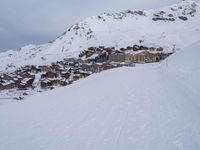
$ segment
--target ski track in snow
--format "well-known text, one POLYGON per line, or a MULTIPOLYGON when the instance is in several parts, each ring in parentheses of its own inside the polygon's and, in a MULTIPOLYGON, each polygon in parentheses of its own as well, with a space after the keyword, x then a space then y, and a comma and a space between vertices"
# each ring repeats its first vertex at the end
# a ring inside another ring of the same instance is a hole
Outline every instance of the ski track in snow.
POLYGON ((32 99, 16 104, 1 106, 0 111, 0 130, 1 134, 0 139, 0 149, 4 150, 23 149, 44 149, 53 150, 57 149, 80 150, 102 150, 143 149, 157 150, 193 149, 200 149, 200 130, 199 107, 195 103, 199 103, 197 98, 193 95, 194 93, 183 86, 176 79, 172 78, 165 72, 156 65, 147 65, 139 65, 134 68, 123 68, 107 71, 90 77, 77 82, 73 85, 68 87, 34 96, 32 99), (48 95, 49 100, 45 99, 48 95))
MULTIPOLYGON (((81 50, 86 49, 90 46, 97 46, 101 45, 110 46, 117 42, 119 48, 135 43, 142 39, 147 40, 142 44, 148 44, 168 46, 175 44, 179 47, 183 48, 191 44, 192 46, 177 52, 169 58, 168 67, 164 65, 165 62, 154 64, 143 64, 130 68, 125 67, 111 70, 95 74, 75 82, 69 86, 37 94, 32 96, 27 100, 11 103, 0 103, 0 150, 200 150, 200 82, 199 78, 200 74, 200 50, 199 52, 200 41, 193 45, 192 43, 199 40, 199 11, 199 2, 195 18, 189 17, 188 21, 177 20, 176 22, 152 22, 152 16, 155 10, 145 11, 148 16, 134 17, 129 16, 121 20, 116 20, 105 15, 107 21, 103 22, 95 17, 89 18, 78 24, 85 29, 76 30, 81 34, 85 34, 91 27, 94 33, 95 37, 89 40, 85 37, 81 38, 77 35, 75 30, 71 30, 57 39, 52 43, 36 46, 29 45, 17 51, 9 51, 4 53, 0 53, 0 71, 4 71, 8 64, 16 63, 16 67, 35 64, 40 65, 48 64, 56 60, 74 56, 75 57, 81 50), (42 55, 48 58, 47 63, 41 60, 42 55), (160 35, 168 37, 160 40, 160 35), (164 30, 166 35, 162 34, 164 30), (151 31, 148 27, 151 26, 151 31)), ((193 1, 183 1, 184 7, 191 5, 193 1)), ((171 12, 171 6, 156 10, 165 10, 171 12)), ((182 4, 174 5, 175 7, 182 6, 182 4)))

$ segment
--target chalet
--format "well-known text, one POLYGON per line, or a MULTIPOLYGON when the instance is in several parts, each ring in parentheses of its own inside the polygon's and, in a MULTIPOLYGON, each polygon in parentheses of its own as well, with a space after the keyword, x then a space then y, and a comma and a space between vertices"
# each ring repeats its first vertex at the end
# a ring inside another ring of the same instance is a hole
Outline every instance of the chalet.
POLYGON ((104 62, 108 60, 108 56, 107 52, 97 52, 95 53, 87 59, 87 62, 95 62, 100 63, 104 62))
POLYGON ((12 76, 7 74, 3 74, 2 79, 5 80, 9 80, 7 81, 12 80, 13 80, 13 77, 12 76))
POLYGON ((11 89, 17 87, 17 85, 21 82, 17 80, 20 80, 15 76, 13 75, 15 74, 4 74, 1 76, 0 85, 0 90, 7 89, 11 89))
POLYGON ((36 73, 41 72, 41 69, 40 69, 35 66, 33 64, 30 68, 30 72, 32 73, 36 73))
POLYGON ((85 62, 81 59, 77 59, 76 62, 80 64, 84 63, 85 62))
POLYGON ((52 64, 50 67, 51 71, 54 72, 58 72, 61 66, 59 64, 53 63, 52 64))
POLYGON ((164 50, 164 48, 160 47, 159 46, 156 50, 160 52, 164 50))
POLYGON ((58 77, 58 73, 51 71, 47 71, 46 73, 41 75, 41 78, 57 78, 58 77))
POLYGON ((153 47, 150 47, 149 50, 151 51, 155 51, 157 49, 153 47))
POLYGON ((79 80, 77 79, 83 78, 80 74, 74 74, 73 77, 74 80, 79 80))
POLYGON ((24 78, 18 86, 18 90, 19 89, 23 90, 29 88, 33 86, 34 78, 25 78, 25 80, 24 78))
POLYGON ((109 63, 103 63, 102 66, 101 66, 103 70, 106 70, 116 68, 117 66, 113 64, 109 63))
POLYGON ((78 72, 79 70, 79 68, 75 67, 71 68, 68 70, 70 73, 78 72))
POLYGON ((91 57, 94 53, 96 51, 87 51, 85 56, 87 57, 85 58, 91 57))
POLYGON ((35 75, 32 74, 28 72, 24 72, 20 74, 20 76, 22 79, 27 78, 35 78, 35 75))
POLYGON ((6 81, 6 80, 2 83, 1 84, 3 89, 11 89, 16 87, 15 82, 12 80, 6 81))
POLYGON ((28 66, 21 67, 20 70, 22 72, 26 72, 24 71, 30 72, 30 69, 31 67, 27 65, 28 66))
POLYGON ((74 71, 73 74, 73 79, 78 80, 76 79, 83 78, 84 78, 90 75, 90 73, 84 71, 78 70, 76 71, 74 71))
POLYGON ((78 66, 76 67, 80 66, 80 65, 83 61, 81 59, 77 59, 71 58, 69 59, 65 59, 65 62, 63 66, 63 67, 67 68, 65 67, 75 67, 78 66))
POLYGON ((80 74, 80 70, 78 69, 77 69, 73 71, 73 74, 80 74))
POLYGON ((111 48, 105 48, 104 51, 105 51, 109 54, 110 54, 116 49, 113 47, 109 47, 111 48))
POLYGON ((89 47, 88 50, 93 51, 97 50, 96 49, 95 47, 89 47))
POLYGON ((67 86, 69 83, 69 81, 65 79, 63 79, 60 81, 60 85, 63 86, 67 86))
POLYGON ((108 56, 107 52, 103 52, 103 53, 99 55, 96 59, 96 62, 102 62, 100 63, 107 61, 108 60, 108 56))
POLYGON ((5 88, 2 82, 0 82, 0 90, 4 90, 5 88))
POLYGON ((128 49, 123 48, 120 48, 120 51, 126 51, 128 49))
POLYGON ((52 82, 51 84, 50 80, 45 79, 43 80, 42 80, 40 84, 41 88, 46 88, 52 86, 52 82))
POLYGON ((23 79, 19 76, 18 76, 14 78, 13 77, 13 81, 16 83, 14 84, 20 84, 22 80, 23 79))
POLYGON ((85 50, 79 54, 79 58, 85 58, 92 59, 89 57, 93 57, 93 60, 95 55, 97 56, 101 56, 100 57, 95 59, 100 59, 99 62, 105 61, 101 59, 105 59, 107 57, 104 57, 106 52, 106 54, 111 54, 111 52, 115 50, 115 47, 111 47, 105 48, 104 46, 100 46, 98 47, 91 47, 86 50, 85 50))
POLYGON ((129 46, 125 49, 129 50, 133 50, 133 47, 129 46))
POLYGON ((140 50, 140 46, 136 45, 133 46, 133 51, 137 51, 140 50))
POLYGON ((148 50, 149 48, 145 46, 139 46, 139 49, 142 50, 148 50))
POLYGON ((49 66, 45 65, 46 66, 40 66, 37 68, 41 70, 41 72, 45 72, 50 71, 50 70, 49 66))
POLYGON ((61 77, 67 79, 70 77, 70 72, 68 71, 69 70, 65 71, 64 70, 60 72, 61 77))
POLYGON ((17 75, 21 74, 23 71, 21 69, 17 69, 14 73, 17 75))
POLYGON ((91 75, 91 73, 83 71, 80 70, 79 73, 82 77, 86 77, 90 75, 91 75))
POLYGON ((116 53, 111 53, 113 54, 109 55, 109 59, 107 59, 111 62, 124 62, 125 60, 125 54, 122 52, 114 52, 116 53))
POLYGON ((79 59, 80 58, 86 55, 87 51, 86 50, 82 51, 79 55, 79 59))
POLYGON ((52 79, 54 80, 50 79, 45 79, 41 80, 40 84, 41 88, 52 88, 50 87, 60 85, 60 83, 61 81, 57 79, 52 79))

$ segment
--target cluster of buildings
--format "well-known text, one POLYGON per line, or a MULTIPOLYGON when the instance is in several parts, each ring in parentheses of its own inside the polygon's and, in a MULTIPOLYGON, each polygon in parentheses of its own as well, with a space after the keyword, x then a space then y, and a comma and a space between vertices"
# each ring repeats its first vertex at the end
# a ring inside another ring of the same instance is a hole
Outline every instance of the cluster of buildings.
POLYGON ((12 89, 23 90, 38 88, 44 89, 48 88, 52 88, 55 86, 66 86, 81 78, 84 78, 94 73, 101 72, 101 71, 124 66, 135 66, 135 63, 148 63, 161 61, 172 53, 164 53, 162 46, 157 48, 135 45, 131 47, 121 48, 119 51, 112 47, 107 48, 102 46, 98 47, 91 47, 79 54, 79 58, 75 58, 65 59, 62 61, 58 61, 50 65, 38 66, 26 66, 19 69, 12 73, 7 73, 0 75, 0 90, 12 89))
POLYGON ((55 86, 66 86, 77 80, 81 78, 84 78, 94 73, 113 68, 118 67, 117 65, 112 65, 108 63, 84 63, 82 60, 78 59, 69 59, 54 63, 50 65, 40 66, 29 66, 23 67, 19 69, 12 73, 2 74, 0 77, 0 90, 14 89, 21 90, 26 90, 30 88, 34 89, 39 87, 42 89, 48 88, 52 88, 55 86))
POLYGON ((148 47, 144 46, 134 45, 133 47, 129 46, 125 48, 121 48, 120 50, 115 50, 115 48, 114 47, 106 48, 102 46, 100 47, 91 47, 84 51, 79 55, 79 59, 80 58, 87 61, 86 62, 100 63, 105 62, 110 62, 108 63, 117 62, 136 63, 147 63, 158 62, 164 59, 173 53, 168 53, 164 52, 164 48, 160 47, 154 48, 156 47, 148 47))

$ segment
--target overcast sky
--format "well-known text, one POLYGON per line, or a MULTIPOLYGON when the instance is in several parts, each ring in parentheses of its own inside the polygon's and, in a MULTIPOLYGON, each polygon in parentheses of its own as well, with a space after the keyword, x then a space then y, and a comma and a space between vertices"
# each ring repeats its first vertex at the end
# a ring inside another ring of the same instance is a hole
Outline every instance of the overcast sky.
POLYGON ((80 21, 86 17, 92 16, 100 13, 107 12, 116 12, 125 10, 130 9, 147 9, 156 8, 170 4, 175 3, 180 0, 58 0, 54 1, 50 0, 0 0, 0 51, 11 49, 15 49, 28 44, 39 44, 47 42, 54 39, 68 29, 68 27, 80 21))

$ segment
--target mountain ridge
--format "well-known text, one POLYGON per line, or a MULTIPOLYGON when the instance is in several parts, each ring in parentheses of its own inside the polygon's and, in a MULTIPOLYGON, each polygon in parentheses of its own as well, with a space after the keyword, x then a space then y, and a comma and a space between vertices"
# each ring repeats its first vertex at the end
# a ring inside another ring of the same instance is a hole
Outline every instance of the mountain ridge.
POLYGON ((200 21, 197 19, 200 15, 199 10, 199 3, 192 0, 187 0, 171 6, 163 7, 159 9, 142 11, 130 10, 118 13, 104 13, 98 16, 89 17, 79 23, 74 25, 55 40, 45 44, 37 45, 28 45, 19 49, 14 51, 12 50, 6 52, 0 53, 0 64, 1 62, 0 72, 11 71, 15 70, 20 67, 27 65, 42 65, 51 63, 65 58, 78 57, 79 53, 91 46, 103 46, 120 48, 126 46, 137 44, 141 42, 145 45, 155 46, 156 45, 164 47, 170 51, 175 44, 178 49, 187 46, 196 40, 200 35, 200 29, 197 27, 200 25, 200 21), (192 34, 193 38, 188 38, 188 34, 192 34))

